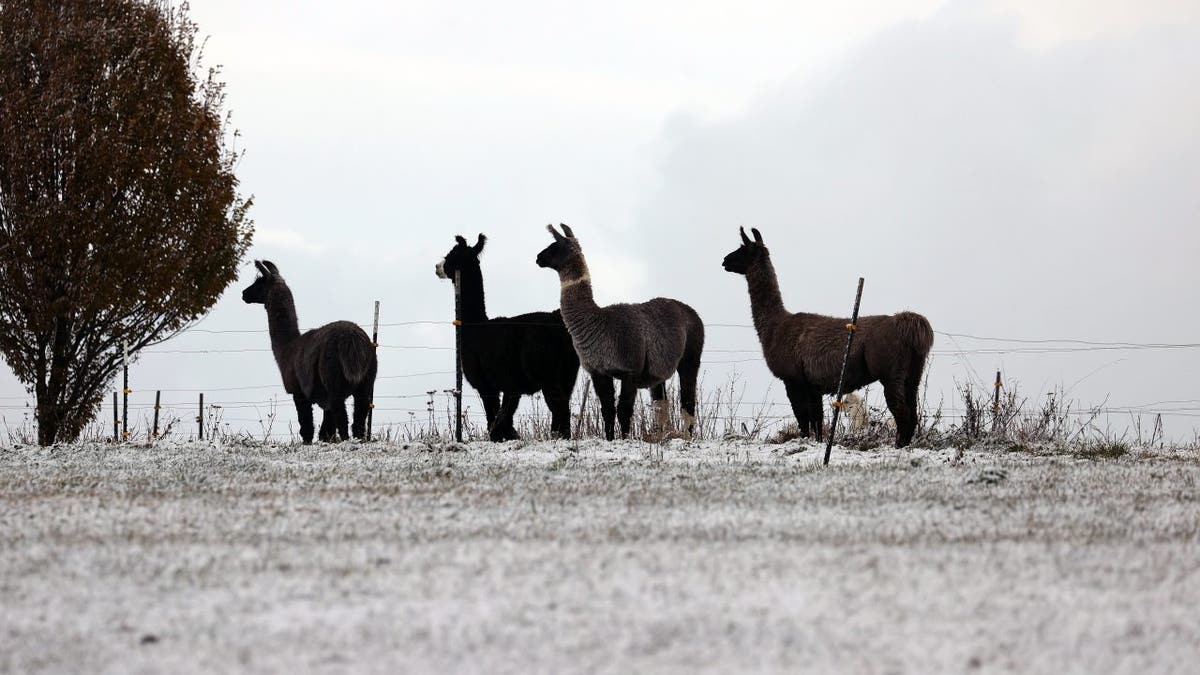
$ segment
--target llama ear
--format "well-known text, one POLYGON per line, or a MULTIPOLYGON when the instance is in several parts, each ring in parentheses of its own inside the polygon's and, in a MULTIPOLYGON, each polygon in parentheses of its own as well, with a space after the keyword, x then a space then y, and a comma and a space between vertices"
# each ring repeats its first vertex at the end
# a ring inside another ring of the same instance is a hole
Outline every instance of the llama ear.
POLYGON ((760 245, 764 245, 763 239, 760 232, 756 228, 752 228, 752 233, 754 236, 756 243, 760 245))
POLYGON ((547 229, 553 236, 556 242, 560 242, 564 240, 564 237, 556 231, 552 224, 548 224, 547 229))
POLYGON ((467 246, 467 241, 464 237, 460 235, 456 235, 455 239, 458 245, 467 246))
POLYGON ((269 271, 263 266, 262 262, 258 260, 254 260, 254 264, 259 273, 264 275, 268 275, 269 271))
POLYGON ((744 245, 748 245, 752 242, 747 236, 745 232, 744 227, 739 227, 739 231, 742 241, 744 245))
POLYGON ((486 243, 487 238, 484 234, 480 233, 478 236, 478 240, 473 249, 477 255, 481 253, 486 243))
POLYGON ((262 264, 269 274, 274 276, 278 276, 279 272, 277 268, 273 263, 269 261, 263 260, 262 264))
POLYGON ((575 239, 575 236, 572 230, 568 225, 560 223, 560 226, 567 238, 575 239))

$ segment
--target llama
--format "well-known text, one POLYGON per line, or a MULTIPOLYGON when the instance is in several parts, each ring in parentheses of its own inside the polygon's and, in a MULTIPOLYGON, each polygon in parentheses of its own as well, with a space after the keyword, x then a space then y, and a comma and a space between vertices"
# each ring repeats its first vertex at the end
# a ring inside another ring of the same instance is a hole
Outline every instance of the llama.
POLYGON ((600 307, 595 303, 588 268, 580 245, 569 226, 561 225, 564 234, 560 234, 551 226, 547 226, 555 241, 537 255, 536 264, 557 271, 560 281, 560 305, 563 318, 583 367, 591 376, 601 407, 606 439, 614 440, 614 415, 620 425, 622 438, 628 437, 637 388, 649 388, 654 403, 656 424, 660 432, 665 432, 668 421, 668 406, 665 396, 665 382, 678 371, 681 406, 686 432, 690 436, 695 427, 696 386, 704 340, 704 326, 698 314, 689 306, 674 299, 656 298, 640 304, 617 304, 600 307), (615 388, 614 379, 622 381, 619 400, 614 407, 615 388))
POLYGON ((337 321, 300 334, 292 293, 274 264, 268 261, 254 261, 260 275, 242 294, 245 303, 264 305, 267 313, 272 350, 283 380, 285 391, 293 396, 299 419, 300 433, 304 444, 311 444, 314 431, 312 405, 318 404, 324 410, 318 437, 322 442, 333 442, 339 435, 343 441, 351 438, 344 399, 354 397, 353 437, 362 440, 365 433, 365 422, 372 400, 377 367, 376 355, 371 340, 359 326, 347 321, 337 321))
MULTIPOLYGON (((810 427, 815 431, 817 440, 821 439, 823 419, 821 395, 836 393, 849 320, 810 313, 792 313, 785 310, 769 253, 758 230, 752 229, 755 238, 752 242, 741 229, 742 245, 723 259, 724 270, 747 277, 753 318, 767 364, 772 373, 783 381, 802 435, 806 436, 810 427)), ((934 338, 932 328, 923 316, 909 311, 889 316, 859 317, 856 336, 847 365, 844 391, 853 391, 876 381, 882 382, 886 403, 896 421, 896 448, 910 444, 915 432, 918 385, 934 338)))
MULTIPOLYGON (((842 403, 842 409, 847 422, 848 430, 852 433, 861 433, 866 431, 871 427, 870 410, 863 398, 855 394, 851 393, 843 396, 842 403)), ((889 417, 882 421, 884 427, 892 433, 897 429, 894 418, 889 417)))
POLYGON ((865 403, 862 398, 855 394, 851 393, 845 395, 842 400, 842 408, 846 416, 847 425, 850 432, 855 433, 860 433, 868 429, 869 423, 869 415, 865 403))
POLYGON ((491 441, 515 440, 520 438, 512 423, 522 395, 542 391, 551 415, 551 430, 561 438, 570 439, 570 401, 579 368, 579 360, 559 311, 527 313, 513 317, 487 318, 483 282, 479 259, 488 238, 481 234, 473 247, 461 236, 456 237, 456 244, 436 267, 437 277, 453 280, 459 273, 462 314, 462 368, 467 381, 478 391, 483 402, 491 441))

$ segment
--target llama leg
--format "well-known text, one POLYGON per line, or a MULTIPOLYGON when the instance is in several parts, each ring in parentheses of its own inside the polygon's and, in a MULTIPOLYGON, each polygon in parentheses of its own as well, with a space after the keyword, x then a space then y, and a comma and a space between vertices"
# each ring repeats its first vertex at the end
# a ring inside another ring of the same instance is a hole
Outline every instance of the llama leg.
POLYGON ((614 440, 616 408, 615 401, 615 388, 613 379, 602 375, 593 375, 592 380, 594 389, 600 404, 606 440, 614 440))
POLYGON ((366 424, 366 419, 371 406, 371 392, 368 390, 360 389, 353 394, 353 422, 351 430, 354 439, 365 440, 366 424))
POLYGON ((373 395, 377 366, 373 364, 367 376, 352 393, 354 406, 352 431, 353 437, 360 440, 366 440, 366 422, 373 405, 373 395))
POLYGON ((570 439, 570 395, 553 388, 543 389, 544 398, 551 413, 551 434, 563 439, 570 439))
POLYGON ((318 433, 318 440, 322 442, 332 442, 336 435, 336 412, 330 407, 322 407, 322 421, 318 433))
POLYGON ((819 390, 812 388, 809 393, 809 421, 810 427, 815 431, 815 439, 819 442, 823 440, 823 417, 824 413, 823 404, 823 397, 819 390))
POLYGON ((632 416, 637 390, 631 379, 622 380, 620 394, 618 399, 617 410, 618 423, 620 427, 622 438, 627 438, 632 429, 632 416))
POLYGON ((496 427, 502 436, 502 440, 519 440, 520 436, 516 431, 513 422, 514 415, 519 406, 521 394, 517 392, 504 392, 503 399, 500 412, 496 421, 496 427))
POLYGON ((650 388, 650 394, 653 405, 655 417, 655 432, 661 435, 665 435, 669 426, 669 405, 666 399, 665 381, 650 388))
POLYGON ((346 407, 346 401, 343 399, 338 401, 334 402, 332 409, 337 415, 335 419, 336 423, 336 429, 339 436, 339 440, 345 441, 350 439, 349 428, 349 422, 346 407))
POLYGON ((897 429, 896 448, 903 448, 910 443, 915 429, 915 415, 908 405, 905 396, 905 384, 903 380, 892 380, 884 384, 884 392, 886 403, 895 420, 897 429))
POLYGON ((807 388, 804 384, 796 380, 784 380, 785 391, 791 405, 793 413, 796 418, 800 436, 806 439, 809 435, 810 402, 807 388))
POLYGON ((696 424, 696 417, 697 378, 700 364, 699 359, 685 361, 680 366, 678 371, 681 414, 686 437, 690 439, 695 430, 696 424))
POLYGON ((910 369, 904 385, 905 401, 912 415, 913 423, 907 441, 910 442, 915 434, 918 421, 918 414, 921 409, 919 403, 919 392, 921 373, 924 365, 922 359, 918 367, 910 369))
POLYGON ((500 404, 500 396, 498 392, 491 392, 485 393, 481 392, 480 396, 483 403, 490 441, 498 441, 502 440, 497 433, 496 423, 499 412, 500 404))
POLYGON ((300 428, 300 435, 304 444, 311 444, 313 440, 314 430, 312 403, 306 400, 299 395, 294 395, 294 403, 297 411, 300 428))

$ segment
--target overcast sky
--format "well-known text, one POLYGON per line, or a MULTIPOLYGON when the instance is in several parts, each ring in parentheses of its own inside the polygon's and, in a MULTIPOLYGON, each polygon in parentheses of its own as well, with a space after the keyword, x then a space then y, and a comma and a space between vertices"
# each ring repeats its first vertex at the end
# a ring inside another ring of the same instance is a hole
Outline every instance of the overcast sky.
MULTIPOLYGON (((720 260, 738 244, 737 225, 760 227, 773 254, 786 303, 791 310, 848 314, 857 277, 866 276, 863 312, 922 311, 938 331, 991 337, 1170 343, 1200 342, 1195 257, 1200 248, 1200 6, 1193 2, 954 2, 885 0, 834 3, 762 2, 291 2, 192 0, 192 16, 209 37, 206 58, 221 65, 245 157, 238 171, 245 192, 256 196, 254 257, 274 260, 294 290, 303 326, 345 318, 369 324, 373 300, 381 300, 383 323, 453 318, 452 288, 432 271, 457 234, 490 236, 483 269, 492 316, 556 307, 557 279, 532 263, 550 221, 571 223, 582 241, 600 302, 637 301, 664 294, 691 303, 708 323, 750 323, 744 279, 721 271, 720 260)), ((953 355, 948 351, 1041 346, 939 337, 929 379, 934 398, 958 381, 988 381, 999 367, 1031 397, 1060 386, 1082 404, 1141 405, 1177 411, 1167 420, 1172 436, 1190 437, 1200 415, 1200 391, 1188 376, 1200 370, 1200 349, 953 355)), ((143 355, 133 369, 134 401, 147 405, 155 389, 208 390, 209 400, 226 401, 232 426, 257 430, 257 413, 232 404, 283 395, 269 352, 143 355)), ((758 341, 750 329, 711 327, 705 381, 712 387, 739 371, 750 402, 767 396, 770 374, 754 359, 758 341)), ((453 370, 452 352, 382 349, 378 395, 404 395, 453 386, 446 376, 399 378, 400 374, 453 370)), ((265 312, 239 299, 255 272, 248 267, 199 328, 212 331, 265 330, 265 312)), ((267 349, 266 334, 192 332, 155 350, 267 349)), ((446 326, 384 327, 384 345, 451 345, 446 326)), ((0 366, 0 402, 9 425, 20 422, 22 387, 0 366)), ((380 421, 403 420, 421 401, 380 399, 380 421)), ((193 391, 164 393, 164 401, 192 404, 193 391)), ((295 417, 285 402, 277 432, 295 417)), ((784 400, 777 382, 767 398, 784 400)))

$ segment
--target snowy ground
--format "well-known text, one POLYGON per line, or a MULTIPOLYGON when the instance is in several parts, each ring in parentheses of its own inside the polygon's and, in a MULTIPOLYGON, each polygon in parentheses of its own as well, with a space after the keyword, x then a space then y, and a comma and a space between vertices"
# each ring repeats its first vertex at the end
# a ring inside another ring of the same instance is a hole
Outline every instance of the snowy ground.
POLYGON ((637 443, 474 444, 458 452, 399 446, 254 447, 183 444, 157 448, 92 446, 0 449, 0 672, 607 672, 782 671, 896 673, 983 672, 1193 672, 1200 661, 1200 456, 1137 453, 1117 460, 969 453, 954 467, 950 451, 837 452, 831 469, 814 468, 817 448, 785 457, 776 446, 725 444, 686 445, 676 441, 664 448, 637 443))

